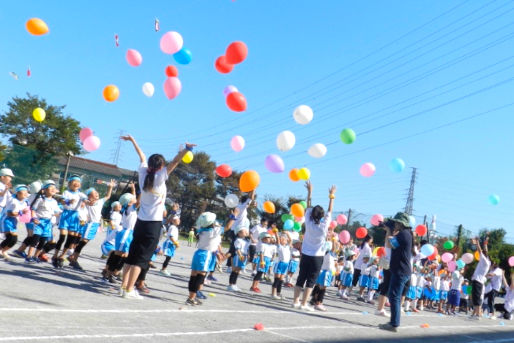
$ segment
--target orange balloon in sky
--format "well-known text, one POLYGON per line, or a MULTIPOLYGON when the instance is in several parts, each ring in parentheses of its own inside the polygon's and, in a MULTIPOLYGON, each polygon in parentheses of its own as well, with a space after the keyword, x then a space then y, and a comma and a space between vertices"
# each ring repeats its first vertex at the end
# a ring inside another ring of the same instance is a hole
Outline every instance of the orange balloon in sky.
POLYGON ((243 192, 250 192, 256 189, 258 186, 260 182, 260 177, 259 175, 256 171, 250 170, 243 173, 240 178, 239 183, 240 190, 243 192))
POLYGON ((304 215, 304 210, 303 206, 299 203, 296 203, 291 206, 291 214, 298 218, 302 218, 304 215))
POLYGON ((273 202, 269 201, 265 201, 263 204, 263 206, 264 212, 269 213, 275 213, 275 206, 273 202))
POLYGON ((118 88, 114 85, 109 85, 105 87, 103 91, 103 96, 106 101, 111 102, 112 102, 118 99, 120 93, 118 88))
POLYGON ((49 32, 49 29, 46 23, 42 20, 38 18, 30 18, 26 23, 26 28, 28 32, 34 35, 43 35, 49 32))
POLYGON ((299 171, 299 169, 297 168, 292 168, 289 173, 289 177, 291 181, 296 182, 300 180, 299 171))

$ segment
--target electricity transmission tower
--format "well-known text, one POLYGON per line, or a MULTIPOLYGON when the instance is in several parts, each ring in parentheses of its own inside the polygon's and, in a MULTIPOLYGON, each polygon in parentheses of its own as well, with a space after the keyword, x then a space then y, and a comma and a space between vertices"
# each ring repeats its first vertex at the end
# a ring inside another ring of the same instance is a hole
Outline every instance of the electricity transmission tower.
POLYGON ((417 172, 417 168, 411 168, 413 169, 411 178, 410 185, 406 202, 405 211, 408 215, 412 215, 413 210, 414 194, 414 189, 416 181, 417 172))

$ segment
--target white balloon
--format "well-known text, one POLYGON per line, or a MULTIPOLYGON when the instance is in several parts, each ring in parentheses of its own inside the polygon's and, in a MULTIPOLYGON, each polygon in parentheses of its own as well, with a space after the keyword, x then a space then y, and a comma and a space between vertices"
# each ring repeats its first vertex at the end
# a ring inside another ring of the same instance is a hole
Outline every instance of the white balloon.
POLYGON ((154 87, 152 83, 148 82, 147 82, 143 84, 142 88, 142 92, 148 97, 152 97, 154 93, 154 87))
POLYGON ((296 141, 295 136, 291 131, 285 130, 278 134, 276 141, 277 146, 280 151, 287 151, 293 148, 295 144, 296 141))
POLYGON ((225 97, 227 97, 230 93, 237 92, 238 92, 238 89, 234 86, 232 85, 228 85, 228 86, 224 88, 223 92, 225 97))
POLYGON ((313 112, 311 108, 309 106, 305 105, 300 105, 294 110, 293 115, 295 121, 299 124, 303 125, 307 124, 312 121, 313 117, 313 112))
POLYGON ((325 145, 320 143, 315 143, 317 144, 313 144, 308 150, 308 153, 311 157, 318 158, 325 156, 327 149, 325 145))
POLYGON ((228 208, 235 208, 238 204, 239 200, 237 196, 234 194, 228 194, 225 198, 224 200, 225 204, 228 208))

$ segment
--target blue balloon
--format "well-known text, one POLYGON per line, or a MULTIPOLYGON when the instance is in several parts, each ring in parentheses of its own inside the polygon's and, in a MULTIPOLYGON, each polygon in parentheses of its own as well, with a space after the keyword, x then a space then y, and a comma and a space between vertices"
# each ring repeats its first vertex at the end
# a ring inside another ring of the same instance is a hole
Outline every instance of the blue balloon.
POLYGON ((456 264, 458 268, 458 269, 462 269, 465 265, 465 262, 460 259, 456 262, 456 264))
POLYGON ((389 165, 390 169, 394 172, 399 173, 403 171, 405 167, 405 162, 400 158, 396 158, 392 160, 391 161, 389 165))
POLYGON ((495 194, 491 194, 488 199, 490 204, 493 205, 498 205, 500 201, 500 197, 499 196, 495 194))
POLYGON ((192 54, 190 50, 186 48, 182 48, 181 50, 174 54, 173 55, 174 58, 177 63, 181 64, 186 65, 190 63, 192 59, 192 54))
POLYGON ((435 250, 434 251, 434 246, 433 246, 430 244, 426 244, 422 246, 420 250, 421 254, 422 254, 427 257, 432 255, 433 254, 435 250))
POLYGON ((287 219, 284 223, 283 227, 285 231, 286 230, 291 230, 294 226, 294 221, 290 219, 287 219))

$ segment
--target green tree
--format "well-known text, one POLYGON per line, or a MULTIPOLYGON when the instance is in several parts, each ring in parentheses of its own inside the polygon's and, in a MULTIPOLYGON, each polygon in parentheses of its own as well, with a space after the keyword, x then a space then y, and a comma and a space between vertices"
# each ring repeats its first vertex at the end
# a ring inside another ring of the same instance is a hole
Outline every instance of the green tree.
POLYGON ((6 157, 4 163, 14 170, 17 177, 17 182, 29 182, 38 178, 46 178, 51 175, 56 160, 59 156, 63 156, 69 151, 78 155, 81 151, 79 136, 80 122, 64 114, 65 106, 56 106, 48 104, 46 100, 33 95, 27 94, 25 98, 15 97, 7 104, 8 110, 0 116, 0 133, 9 140, 10 146, 5 152, 6 157), (33 110, 38 107, 44 109, 46 113, 46 119, 40 123, 35 121, 32 117, 33 110))

